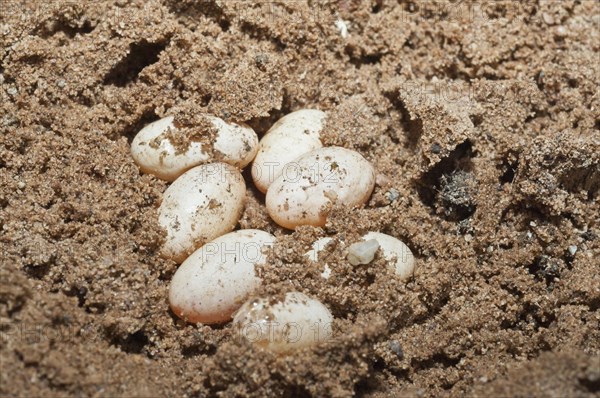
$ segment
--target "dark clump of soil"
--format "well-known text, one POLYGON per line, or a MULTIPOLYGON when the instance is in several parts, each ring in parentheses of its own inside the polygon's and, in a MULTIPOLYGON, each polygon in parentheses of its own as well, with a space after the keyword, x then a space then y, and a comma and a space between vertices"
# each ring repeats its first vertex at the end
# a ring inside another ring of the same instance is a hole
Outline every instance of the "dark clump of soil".
POLYGON ((285 1, 259 2, 168 0, 107 0, 92 2, 54 1, 1 1, 0 12, 0 396, 255 396, 364 396, 598 396, 600 389, 600 200, 599 4, 596 0, 538 2, 494 1, 285 1), (334 340, 287 356, 275 356, 234 337, 230 324, 216 327, 184 324, 169 311, 166 292, 177 265, 158 256, 164 235, 155 222, 165 183, 139 172, 128 151, 132 137, 147 123, 174 113, 189 121, 205 113, 253 126, 261 135, 281 116, 301 108, 320 108, 328 114, 322 142, 357 150, 375 165, 379 183, 365 208, 334 207, 325 228, 304 227, 286 232, 269 220, 262 195, 249 185, 240 228, 258 228, 276 234, 279 243, 260 272, 265 282, 258 294, 299 290, 324 302, 336 317, 334 340), (328 245, 317 265, 303 256, 317 238, 329 235, 351 243, 370 229, 401 238, 414 252, 419 269, 411 280, 402 284, 386 271, 385 261, 378 256, 369 266, 351 267, 339 245, 328 245), (333 272, 329 281, 319 277, 326 262, 333 272), (345 38, 338 28, 343 22, 349 30, 345 38))
POLYGON ((476 209, 475 197, 477 190, 477 184, 472 174, 464 171, 453 172, 450 176, 442 175, 440 182, 440 190, 438 195, 437 206, 440 212, 445 215, 448 219, 457 220, 462 220, 468 217, 474 213, 476 209))

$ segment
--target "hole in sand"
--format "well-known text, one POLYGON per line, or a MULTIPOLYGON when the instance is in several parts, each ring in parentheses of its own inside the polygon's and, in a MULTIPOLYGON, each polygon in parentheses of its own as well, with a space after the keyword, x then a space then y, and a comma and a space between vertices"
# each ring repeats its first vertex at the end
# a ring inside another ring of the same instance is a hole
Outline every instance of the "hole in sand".
POLYGON ((115 335, 111 340, 111 344, 119 347, 123 352, 130 353, 140 354, 146 345, 148 345, 149 341, 148 337, 146 335, 141 329, 129 335, 125 339, 121 339, 115 335))
POLYGON ((473 153, 471 141, 467 140, 455 148, 452 152, 416 181, 417 189, 421 201, 426 205, 434 209, 436 213, 450 221, 461 221, 471 216, 476 211, 476 204, 477 182, 472 171, 473 166, 471 160, 473 153))
POLYGON ((157 62, 160 54, 166 47, 168 42, 149 43, 145 41, 131 44, 129 54, 116 64, 104 78, 104 84, 109 85, 113 85, 119 87, 124 87, 129 83, 135 81, 140 73, 147 67, 157 62))

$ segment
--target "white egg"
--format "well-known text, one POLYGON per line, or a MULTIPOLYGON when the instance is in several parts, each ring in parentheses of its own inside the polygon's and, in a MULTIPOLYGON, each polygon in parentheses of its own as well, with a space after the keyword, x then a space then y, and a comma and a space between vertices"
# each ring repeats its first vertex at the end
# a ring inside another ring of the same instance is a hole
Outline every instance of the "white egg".
POLYGON ((205 115, 217 131, 214 141, 208 140, 210 134, 206 134, 206 140, 190 140, 186 150, 182 151, 169 138, 177 135, 179 130, 175 125, 173 116, 169 116, 145 126, 135 137, 131 146, 132 155, 142 172, 152 174, 166 181, 173 181, 187 170, 195 166, 213 161, 221 161, 242 168, 252 161, 258 149, 258 138, 255 132, 249 127, 243 124, 229 123, 215 116, 205 115))
POLYGON ((218 160, 235 166, 242 169, 254 160, 259 147, 259 142, 258 137, 253 129, 244 123, 239 123, 227 122, 215 116, 208 116, 212 123, 217 128, 218 134, 214 143, 213 149, 217 152, 218 160))
POLYGON ((274 246, 275 237, 267 232, 251 229, 228 233, 204 245, 185 260, 175 273, 171 282, 169 296, 170 307, 177 316, 189 322, 211 324, 224 322, 230 320, 232 315, 244 302, 260 284, 261 280, 255 273, 255 265, 264 264, 266 260, 263 249, 274 246))
POLYGON ((373 166, 357 152, 340 147, 327 147, 314 150, 293 161, 294 168, 285 170, 269 187, 266 197, 266 205, 268 213, 276 223, 290 230, 300 225, 324 226, 331 207, 334 203, 341 204, 351 208, 364 204, 370 196, 375 184, 375 172, 373 166))
POLYGON ((389 262, 388 267, 402 280, 408 279, 414 274, 415 266, 414 256, 408 246, 398 239, 389 235, 377 232, 369 232, 361 238, 365 241, 376 240, 382 252, 384 258, 389 262))
POLYGON ((313 150, 321 147, 320 134, 326 115, 322 110, 304 109, 289 114, 278 120, 261 139, 258 152, 252 166, 252 177, 257 188, 264 193, 275 179, 283 172, 287 165, 302 155, 313 150))
POLYGON ((162 255, 180 263, 195 250, 206 243, 234 229, 241 215, 244 206, 245 194, 245 183, 239 170, 233 166, 223 163, 211 163, 193 168, 183 174, 167 188, 163 196, 163 200, 159 209, 159 223, 167 232, 166 240, 162 249, 162 255))
POLYGON ((333 317, 328 308, 319 301, 298 292, 286 293, 282 302, 271 297, 248 300, 234 315, 233 324, 236 337, 248 340, 257 345, 276 352, 285 352, 319 343, 332 338, 332 327, 333 317))

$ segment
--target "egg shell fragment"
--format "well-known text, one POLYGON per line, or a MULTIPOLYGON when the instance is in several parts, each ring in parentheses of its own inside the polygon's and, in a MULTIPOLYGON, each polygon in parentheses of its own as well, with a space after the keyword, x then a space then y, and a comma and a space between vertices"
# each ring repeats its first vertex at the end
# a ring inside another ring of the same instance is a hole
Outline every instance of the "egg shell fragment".
MULTIPOLYGON (((333 238, 329 237, 324 237, 317 240, 311 245, 311 249, 303 255, 307 257, 313 262, 319 262, 319 253, 326 247, 329 242, 333 241, 333 238)), ((323 270, 320 276, 327 280, 331 275, 332 270, 326 262, 323 266, 323 270)))
POLYGON ((195 250, 206 243, 234 229, 242 213, 245 199, 245 183, 239 170, 233 166, 223 163, 211 163, 193 168, 186 172, 170 185, 165 192, 159 210, 159 223, 167 232, 167 236, 161 252, 163 256, 180 263, 195 250))
POLYGON ((324 226, 328 214, 333 203, 337 203, 350 207, 354 207, 364 204, 371 195, 375 182, 375 172, 373 166, 357 152, 340 147, 327 147, 314 150, 302 156, 294 161, 295 170, 292 172, 288 169, 281 174, 268 189, 266 197, 266 204, 267 210, 272 219, 279 225, 292 230, 297 226, 301 225, 324 226))
POLYGON ((175 314, 188 322, 209 324, 220 323, 230 320, 232 315, 262 282, 255 274, 255 265, 264 264, 266 260, 264 249, 273 246, 276 240, 274 236, 261 230, 249 229, 228 233, 204 245, 185 260, 175 273, 171 282, 169 296, 170 307, 175 314))
POLYGON ((275 179, 282 173, 286 166, 302 155, 315 149, 323 147, 319 137, 327 114, 319 110, 309 109, 302 109, 284 116, 275 123, 260 140, 259 149, 252 166, 252 176, 256 187, 264 193, 275 179))
POLYGON ((169 135, 177 134, 180 130, 175 124, 173 116, 169 116, 149 124, 142 129, 134 138, 131 145, 131 153, 134 160, 142 172, 152 174, 166 181, 173 181, 187 170, 195 166, 217 160, 242 168, 252 161, 258 150, 258 138, 254 130, 244 124, 228 123, 217 117, 209 115, 204 115, 218 131, 213 141, 208 140, 190 140, 187 149, 183 152, 170 140, 169 135))
POLYGON ((415 269, 415 263, 413 254, 408 246, 398 239, 389 235, 377 232, 369 232, 361 238, 365 241, 374 240, 378 242, 384 258, 388 261, 388 267, 402 280, 406 280, 413 276, 415 269))
POLYGON ((329 237, 324 237, 317 240, 311 245, 311 249, 304 254, 306 256, 312 261, 314 262, 318 262, 319 258, 318 257, 320 252, 326 247, 329 242, 333 241, 333 238, 329 237))
POLYGON ((248 300, 234 315, 233 324, 236 335, 240 338, 244 338, 257 345, 275 352, 285 352, 313 345, 327 340, 332 337, 332 328, 333 316, 327 307, 319 301, 299 292, 290 292, 285 294, 283 301, 278 301, 271 298, 263 298, 248 300))

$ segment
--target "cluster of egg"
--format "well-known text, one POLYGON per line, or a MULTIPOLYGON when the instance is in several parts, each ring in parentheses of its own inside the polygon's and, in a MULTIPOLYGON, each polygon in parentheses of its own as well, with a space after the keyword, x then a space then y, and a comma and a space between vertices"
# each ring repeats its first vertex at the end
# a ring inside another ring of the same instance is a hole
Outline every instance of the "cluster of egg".
MULTIPOLYGON (((168 232, 161 254, 181 264, 171 282, 169 297, 170 306, 177 316, 191 323, 216 324, 233 320, 235 330, 244 338, 276 351, 283 351, 325 340, 331 336, 332 314, 322 303, 299 292, 290 292, 277 300, 267 297, 248 300, 260 285, 261 279, 256 275, 255 266, 265 263, 265 249, 274 245, 276 238, 267 232, 252 229, 233 231, 243 211, 246 187, 240 170, 252 162, 252 178, 256 187, 266 194, 266 207, 271 218, 282 227, 292 229, 301 225, 324 226, 333 203, 353 207, 360 206, 368 200, 375 185, 375 172, 371 164, 357 152, 340 147, 323 147, 320 134, 326 115, 322 111, 306 109, 289 114, 277 121, 260 141, 252 128, 243 124, 230 123, 210 115, 204 116, 212 127, 213 134, 201 130, 187 135, 180 132, 185 128, 187 132, 195 126, 181 126, 170 116, 149 124, 138 133, 132 142, 131 153, 141 170, 172 183, 165 192, 159 211, 159 224, 168 232)), ((369 264, 378 248, 401 280, 412 275, 414 265, 412 254, 402 242, 388 235, 370 231, 361 241, 349 246, 347 260, 353 264, 369 264)), ((332 238, 318 240, 306 255, 313 261, 318 261, 318 253, 332 238)), ((329 278, 332 271, 326 263, 322 277, 329 278)))

